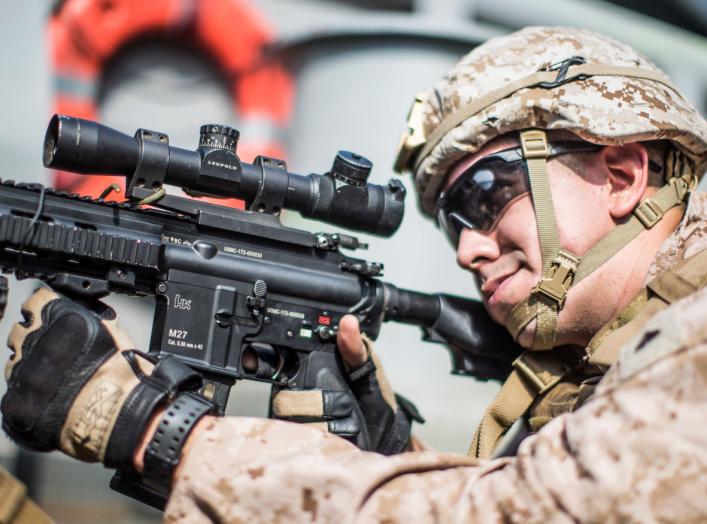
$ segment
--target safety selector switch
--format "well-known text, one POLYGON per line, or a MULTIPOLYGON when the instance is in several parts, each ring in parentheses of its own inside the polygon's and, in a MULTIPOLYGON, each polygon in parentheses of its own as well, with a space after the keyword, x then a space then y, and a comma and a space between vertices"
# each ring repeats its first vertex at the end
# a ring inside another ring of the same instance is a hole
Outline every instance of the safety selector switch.
POLYGON ((324 341, 329 340, 336 337, 337 329, 338 328, 324 325, 320 325, 314 331, 317 337, 324 341))
POLYGON ((261 280, 258 280, 254 283, 253 288, 252 295, 247 297, 247 305, 254 317, 260 316, 261 309, 265 307, 266 301, 267 285, 265 281, 261 280))

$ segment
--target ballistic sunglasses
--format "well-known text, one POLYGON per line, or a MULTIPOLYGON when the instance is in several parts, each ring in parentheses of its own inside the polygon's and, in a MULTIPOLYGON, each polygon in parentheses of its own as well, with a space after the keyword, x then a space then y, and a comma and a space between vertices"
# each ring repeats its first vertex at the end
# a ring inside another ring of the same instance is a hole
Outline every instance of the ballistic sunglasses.
MULTIPOLYGON (((492 231, 498 218, 511 201, 530 191, 530 186, 525 160, 520 146, 489 155, 471 166, 457 178, 450 187, 443 191, 438 199, 436 215, 438 226, 445 231, 453 246, 457 248, 462 229, 469 228, 484 232, 492 231)), ((560 142, 549 146, 550 153, 546 159, 569 153, 594 152, 601 150, 603 146, 585 142, 560 142)))

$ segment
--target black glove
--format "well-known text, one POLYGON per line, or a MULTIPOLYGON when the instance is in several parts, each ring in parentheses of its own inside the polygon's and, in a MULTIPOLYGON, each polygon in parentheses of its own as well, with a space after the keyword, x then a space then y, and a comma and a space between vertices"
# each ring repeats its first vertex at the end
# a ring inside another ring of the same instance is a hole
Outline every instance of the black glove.
POLYGON ((201 376, 174 358, 157 359, 143 353, 130 349, 133 345, 128 336, 117 327, 115 311, 99 302, 92 304, 93 310, 43 287, 22 304, 25 321, 14 325, 8 343, 14 354, 6 367, 8 390, 1 403, 3 430, 23 447, 39 451, 59 449, 72 456, 88 462, 100 461, 108 466, 131 470, 134 451, 152 413, 181 390, 195 388, 201 384, 201 376))
POLYGON ((368 360, 360 367, 350 372, 348 377, 351 388, 361 409, 373 450, 386 455, 391 455, 405 451, 408 447, 410 439, 412 420, 424 424, 424 420, 414 404, 404 397, 393 392, 384 373, 379 360, 371 350, 368 360))
MULTIPOLYGON (((351 393, 318 389, 301 391, 286 390, 274 387, 271 398, 271 417, 279 419, 303 423, 330 432, 357 443, 362 449, 390 455, 406 451, 410 440, 411 421, 424 422, 416 408, 412 403, 403 397, 393 393, 376 356, 369 350, 369 358, 362 366, 346 374, 351 393)), ((371 342, 366 340, 366 345, 370 349, 371 342)))

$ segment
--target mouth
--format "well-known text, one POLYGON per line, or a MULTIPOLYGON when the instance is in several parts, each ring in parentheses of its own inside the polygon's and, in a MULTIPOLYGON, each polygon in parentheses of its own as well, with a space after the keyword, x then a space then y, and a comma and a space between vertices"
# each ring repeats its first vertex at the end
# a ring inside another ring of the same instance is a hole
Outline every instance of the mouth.
POLYGON ((514 273, 509 273, 507 274, 498 276, 484 281, 480 289, 480 290, 485 302, 490 306, 499 301, 500 293, 510 280, 514 273))

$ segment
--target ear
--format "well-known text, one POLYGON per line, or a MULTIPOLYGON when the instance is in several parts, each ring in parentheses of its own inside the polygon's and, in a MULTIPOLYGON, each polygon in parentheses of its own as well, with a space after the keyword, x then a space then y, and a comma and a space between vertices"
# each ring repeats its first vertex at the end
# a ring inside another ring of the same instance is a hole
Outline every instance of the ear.
POLYGON ((604 163, 607 176, 607 183, 609 187, 609 211, 613 219, 622 219, 631 213, 640 202, 645 193, 648 183, 648 153, 645 147, 639 143, 632 143, 620 146, 607 146, 600 153, 601 159, 604 163))

